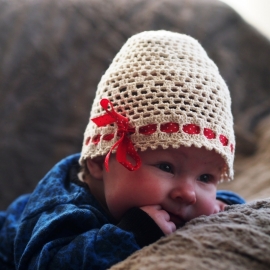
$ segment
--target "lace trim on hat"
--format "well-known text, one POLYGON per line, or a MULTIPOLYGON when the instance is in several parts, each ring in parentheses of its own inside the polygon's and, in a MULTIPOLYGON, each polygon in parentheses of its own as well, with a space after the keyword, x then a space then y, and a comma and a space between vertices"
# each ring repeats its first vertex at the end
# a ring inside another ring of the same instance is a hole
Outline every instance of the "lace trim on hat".
MULTIPOLYGON (((109 133, 104 135, 98 134, 93 137, 94 138, 88 137, 85 141, 85 145, 89 145, 91 143, 96 145, 102 140, 106 141, 110 141, 114 138, 115 134, 116 133, 109 133)), ((180 132, 180 128, 178 123, 170 122, 166 123, 162 123, 160 126, 160 130, 161 132, 170 133, 178 133, 180 132)), ((157 128, 158 124, 147 124, 149 125, 142 126, 138 129, 140 134, 147 135, 151 135, 158 131, 157 128)), ((200 134, 201 130, 201 127, 197 125, 193 124, 185 124, 187 125, 183 125, 182 130, 184 132, 191 135, 196 134, 200 134)), ((219 138, 219 142, 225 147, 229 146, 232 153, 234 152, 234 146, 231 142, 229 145, 229 139, 224 135, 220 134, 218 137, 219 138)), ((212 130, 208 128, 204 128, 203 130, 203 134, 207 139, 212 140, 210 139, 215 139, 217 136, 215 132, 212 130)), ((135 129, 129 131, 129 135, 133 134, 135 133, 135 129)), ((119 136, 119 134, 116 135, 119 136)))

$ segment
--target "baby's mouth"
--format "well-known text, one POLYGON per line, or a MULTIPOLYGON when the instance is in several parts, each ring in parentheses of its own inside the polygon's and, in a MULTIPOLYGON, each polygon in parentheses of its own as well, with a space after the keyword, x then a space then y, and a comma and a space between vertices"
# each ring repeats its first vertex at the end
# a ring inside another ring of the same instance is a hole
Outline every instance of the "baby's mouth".
POLYGON ((181 227, 185 225, 186 221, 178 215, 176 215, 170 212, 167 213, 170 215, 170 221, 174 223, 175 224, 177 228, 181 227))

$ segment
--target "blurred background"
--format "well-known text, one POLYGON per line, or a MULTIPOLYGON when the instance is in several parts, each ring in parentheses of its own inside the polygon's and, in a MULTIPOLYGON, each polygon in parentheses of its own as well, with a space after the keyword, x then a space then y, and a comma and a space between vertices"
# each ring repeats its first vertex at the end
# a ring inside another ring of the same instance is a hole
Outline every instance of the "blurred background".
POLYGON ((270 1, 268 0, 219 0, 229 5, 241 15, 247 22, 251 24, 269 39, 270 39, 270 1))
POLYGON ((4 209, 19 195, 31 192, 46 173, 61 159, 73 153, 80 152, 85 128, 89 118, 89 113, 98 82, 115 55, 130 36, 141 31, 163 29, 188 34, 197 39, 216 63, 231 92, 236 138, 235 180, 219 187, 235 191, 249 201, 263 198, 270 197, 270 77, 269 0, 225 0, 232 8, 223 1, 215 0, 10 0, 0 0, 0 210, 4 209))

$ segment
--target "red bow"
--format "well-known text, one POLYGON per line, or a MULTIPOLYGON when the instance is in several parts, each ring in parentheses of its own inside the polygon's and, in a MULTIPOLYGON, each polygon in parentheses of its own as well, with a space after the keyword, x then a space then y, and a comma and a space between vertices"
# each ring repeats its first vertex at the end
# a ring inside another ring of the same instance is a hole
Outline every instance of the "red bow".
POLYGON ((107 113, 101 116, 91 119, 98 127, 106 126, 112 123, 116 123, 118 128, 117 132, 117 136, 120 136, 120 139, 112 146, 105 159, 105 167, 108 172, 109 170, 109 158, 112 151, 117 147, 116 154, 116 158, 118 162, 131 171, 138 169, 140 167, 141 163, 140 157, 135 149, 133 144, 128 135, 131 133, 134 133, 134 128, 129 128, 129 119, 125 117, 114 111, 112 103, 107 99, 101 99, 100 104, 107 113), (135 161, 135 165, 132 165, 127 159, 127 154, 135 161), (110 104, 111 110, 109 111, 108 107, 110 104))

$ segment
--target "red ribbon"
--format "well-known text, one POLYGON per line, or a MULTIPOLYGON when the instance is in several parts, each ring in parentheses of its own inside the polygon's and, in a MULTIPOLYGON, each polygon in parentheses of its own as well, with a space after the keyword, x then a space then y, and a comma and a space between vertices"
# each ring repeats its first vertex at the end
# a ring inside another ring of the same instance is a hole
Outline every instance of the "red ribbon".
POLYGON ((117 134, 120 138, 111 148, 106 156, 105 161, 105 167, 108 172, 109 170, 109 159, 110 155, 115 148, 116 150, 116 158, 118 162, 131 171, 136 170, 141 166, 141 160, 129 136, 132 133, 134 133, 135 129, 129 127, 129 119, 123 116, 115 111, 111 102, 107 99, 101 99, 100 104, 107 113, 101 116, 91 119, 98 127, 106 126, 112 123, 116 123, 118 128, 117 130, 117 134), (135 161, 135 166, 127 160, 127 154, 135 161), (110 104, 111 110, 108 109, 110 104))

